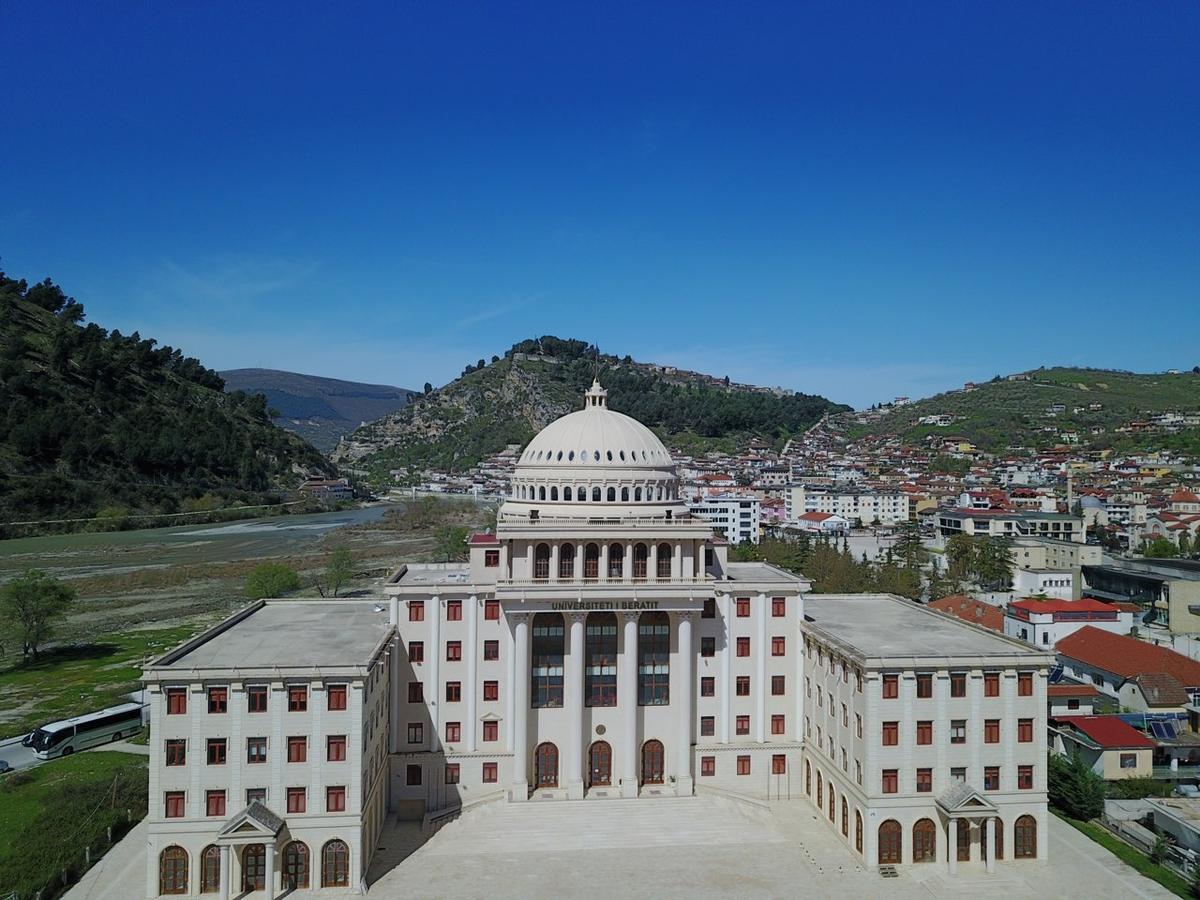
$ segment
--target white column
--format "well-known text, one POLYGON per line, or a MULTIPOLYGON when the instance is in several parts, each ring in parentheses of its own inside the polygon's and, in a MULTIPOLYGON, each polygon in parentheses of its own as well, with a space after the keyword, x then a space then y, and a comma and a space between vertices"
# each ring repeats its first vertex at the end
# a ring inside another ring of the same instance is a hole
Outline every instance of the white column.
POLYGON ((692 634, 692 612, 678 613, 677 666, 678 677, 672 701, 677 707, 679 714, 679 742, 676 769, 677 795, 690 797, 693 792, 692 751, 693 696, 694 688, 692 634))
POLYGON ((986 849, 986 870, 988 874, 995 874, 995 860, 996 850, 994 817, 988 816, 985 820, 985 828, 984 837, 986 849))
POLYGON ((755 729, 757 742, 762 743, 766 741, 767 732, 766 723, 766 698, 768 690, 766 671, 766 661, 769 651, 766 628, 769 611, 765 594, 759 593, 756 598, 755 611, 756 637, 755 659, 756 663, 754 683, 755 707, 755 729))
POLYGON ((398 630, 393 636, 390 666, 390 702, 388 707, 391 712, 389 719, 389 752, 398 752, 400 748, 400 716, 398 712, 402 687, 400 663, 403 647, 398 627, 400 614, 400 601, 398 595, 390 598, 390 610, 389 614, 390 624, 398 630))
POLYGON ((551 544, 549 581, 558 582, 559 568, 559 544, 556 542, 551 544))
POLYGON ((511 726, 513 733, 513 781, 510 799, 516 801, 526 801, 528 797, 528 755, 527 751, 530 672, 529 618, 527 614, 519 614, 515 616, 514 641, 515 677, 511 689, 514 699, 514 716, 511 726))
POLYGON ((567 662, 567 677, 564 700, 569 711, 569 732, 567 746, 566 785, 569 799, 582 799, 584 794, 583 769, 584 689, 585 613, 568 613, 567 618, 569 625, 569 654, 567 662))
POLYGON ((622 733, 620 755, 620 793, 623 798, 636 798, 638 793, 637 715, 638 707, 637 634, 638 613, 624 612, 623 617, 623 641, 620 654, 618 690, 618 702, 621 708, 622 733))
POLYGON ((266 842, 265 848, 265 900, 274 900, 276 888, 275 865, 275 849, 274 840, 266 842))
POLYGON ((954 819, 949 819, 947 827, 947 843, 948 873, 955 876, 957 868, 957 853, 958 823, 962 820, 954 819))
POLYGON ((673 546, 672 578, 681 579, 684 577, 683 568, 683 550, 682 541, 676 541, 673 546))
POLYGON ((651 541, 648 546, 647 581, 656 581, 658 572, 657 567, 658 549, 658 545, 657 541, 651 541))
POLYGON ((223 844, 219 846, 219 900, 229 900, 230 893, 231 873, 230 869, 231 861, 230 846, 223 844))
POLYGON ((506 663, 506 678, 504 691, 505 713, 505 737, 506 751, 511 754, 514 750, 515 722, 515 712, 516 658, 514 634, 512 629, 515 619, 509 619, 510 614, 505 612, 505 620, 508 627, 504 628, 505 641, 504 656, 506 663))
POLYGON ((466 731, 466 752, 471 753, 475 752, 477 744, 477 732, 479 728, 477 709, 479 686, 477 678, 479 653, 477 637, 478 627, 478 597, 472 593, 467 600, 467 646, 465 651, 467 663, 466 690, 466 720, 464 724, 466 731))
POLYGON ((581 542, 576 545, 576 551, 574 577, 576 581, 582 582, 584 579, 584 556, 585 544, 581 542))
POLYGON ((430 645, 426 650, 425 658, 428 666, 428 681, 426 685, 427 699, 432 725, 429 741, 429 748, 432 753, 441 750, 441 720, 440 711, 443 705, 440 684, 440 664, 444 651, 442 647, 440 631, 441 601, 439 595, 432 595, 428 609, 431 617, 430 634, 430 645))
POLYGON ((607 542, 600 544, 600 553, 598 578, 605 581, 608 577, 609 567, 609 544, 607 542))
POLYGON ((624 553, 622 575, 623 573, 623 581, 627 583, 633 580, 633 542, 627 542, 624 546, 624 553))
POLYGON ((722 743, 729 744, 732 732, 732 696, 734 689, 732 678, 732 656, 734 651, 732 629, 732 602, 729 594, 719 594, 717 598, 719 611, 722 618, 724 630, 724 644, 721 661, 721 719, 720 738, 722 743))

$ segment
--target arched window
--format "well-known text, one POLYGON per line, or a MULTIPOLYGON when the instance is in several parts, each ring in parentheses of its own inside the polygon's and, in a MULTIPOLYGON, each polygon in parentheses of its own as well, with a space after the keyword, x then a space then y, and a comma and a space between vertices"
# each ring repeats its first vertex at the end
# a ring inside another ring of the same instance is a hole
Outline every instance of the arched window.
POLYGON ((611 579, 618 579, 623 577, 623 566, 624 548, 622 544, 614 543, 609 546, 608 559, 608 570, 607 577, 611 579))
POLYGON ((621 492, 621 502, 629 502, 629 491, 628 487, 622 487, 621 492))
POLYGON ((661 485, 657 487, 656 494, 658 502, 663 500, 663 489, 661 485))
POLYGON ((812 796, 812 789, 811 766, 807 759, 805 762, 805 791, 807 795, 812 796))
POLYGON ((590 543, 585 546, 584 555, 584 579, 598 580, 599 572, 600 549, 597 543, 590 543))
POLYGON ((587 497, 586 488, 581 486, 577 488, 576 494, 577 498, 577 502, 587 502, 587 497))
POLYGON ((322 849, 322 868, 321 887, 336 887, 349 886, 349 852, 346 843, 339 839, 335 839, 326 843, 322 849))
POLYGON ((616 614, 611 612, 597 612, 588 614, 585 629, 585 700, 588 707, 615 707, 617 703, 617 679, 618 627, 616 614))
POLYGON ((558 750, 556 744, 545 742, 538 745, 535 751, 535 783, 537 788, 556 788, 558 784, 558 750))
POLYGON ((563 500, 568 502, 572 501, 573 495, 572 488, 568 486, 563 488, 563 500))
POLYGON ((936 862, 936 827, 933 821, 927 818, 922 818, 913 825, 913 863, 936 862))
POLYGON ((265 845, 259 843, 246 845, 242 852, 242 865, 243 869, 242 890, 246 891, 261 890, 265 888, 266 878, 265 845))
POLYGON ((863 822, 861 812, 856 809, 855 816, 855 846, 860 855, 863 851, 863 822))
POLYGON ((559 547, 559 571, 558 576, 560 580, 570 580, 574 578, 575 560, 575 544, 565 543, 559 547))
POLYGON ((616 502, 616 489, 613 487, 608 487, 606 492, 607 502, 616 502))
MULTIPOLYGON (((1004 825, 1003 820, 999 817, 992 818, 995 840, 995 856, 996 860, 1004 860, 1004 825)), ((986 846, 984 853, 986 859, 986 846)), ((986 844, 986 838, 984 843, 986 844)))
POLYGON ((664 784, 664 748, 660 741, 651 739, 644 742, 642 749, 642 784, 664 784))
POLYGON ((533 617, 532 630, 531 704, 532 708, 556 708, 563 706, 564 660, 564 628, 562 615, 558 613, 538 613, 533 617))
POLYGON ((550 495, 549 499, 552 501, 558 501, 558 490, 557 486, 552 486, 550 489, 550 495))
POLYGON ((878 834, 879 838, 878 859, 878 864, 900 864, 902 857, 902 828, 896 820, 890 819, 880 824, 878 834))
POLYGON ((310 855, 308 846, 300 841, 293 841, 285 846, 283 854, 283 889, 308 889, 310 880, 310 855))
POLYGON ((660 611, 642 613, 639 618, 638 631, 638 666, 639 704, 645 706, 669 705, 669 674, 670 624, 668 614, 660 611))
POLYGON ((611 768, 612 754, 611 747, 606 741, 595 741, 589 749, 589 761, 588 786, 611 786, 611 768))
POLYGON ((822 773, 818 770, 816 780, 816 804, 819 810, 823 803, 823 780, 822 773))
POLYGON ((548 580, 549 576, 550 558, 550 549, 549 544, 541 543, 535 547, 534 564, 534 579, 538 581, 543 581, 548 580))
POLYGON ((639 485, 639 487, 635 487, 634 494, 634 498, 635 502, 642 501, 642 489, 639 485))
POLYGON ((827 813, 829 821, 833 824, 836 820, 835 811, 835 791, 831 782, 829 785, 829 792, 827 813))
POLYGON ((592 488, 592 502, 601 502, 601 489, 598 485, 592 488))
POLYGON ((639 542, 633 546, 633 564, 632 573, 634 580, 645 580, 647 576, 648 557, 649 553, 647 545, 639 542))
POLYGON ((164 849, 160 855, 160 882, 159 893, 165 895, 183 895, 188 893, 188 854, 181 846, 173 845, 164 849))
POLYGON ((841 832, 844 837, 848 837, 849 831, 849 826, 848 805, 844 794, 841 800, 841 832))
POLYGON ((672 548, 670 544, 666 543, 659 543, 657 550, 656 577, 660 580, 665 580, 671 578, 672 558, 672 548))
POLYGON ((200 857, 200 893, 214 893, 219 891, 220 885, 220 848, 215 845, 209 845, 202 850, 200 857))
POLYGON ((1014 859, 1032 859, 1037 857, 1037 822, 1031 815, 1023 815, 1016 820, 1014 828, 1014 859))

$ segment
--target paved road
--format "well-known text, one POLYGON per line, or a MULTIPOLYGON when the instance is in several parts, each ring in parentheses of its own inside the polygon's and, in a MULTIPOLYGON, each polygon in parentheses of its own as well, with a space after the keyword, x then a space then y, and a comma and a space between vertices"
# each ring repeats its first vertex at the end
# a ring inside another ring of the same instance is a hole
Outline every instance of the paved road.
POLYGON ((17 739, 11 742, 0 743, 0 759, 5 761, 16 770, 27 768, 39 763, 34 754, 32 749, 21 745, 20 740, 17 739))

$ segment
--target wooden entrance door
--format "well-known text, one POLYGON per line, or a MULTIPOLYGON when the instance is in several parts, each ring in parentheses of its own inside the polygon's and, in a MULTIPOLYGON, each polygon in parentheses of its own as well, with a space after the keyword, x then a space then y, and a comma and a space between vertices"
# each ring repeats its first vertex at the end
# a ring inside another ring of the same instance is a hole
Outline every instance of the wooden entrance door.
POLYGON ((604 741, 597 741, 590 746, 589 753, 589 786, 611 786, 611 767, 612 753, 610 745, 604 741))
POLYGON ((265 848, 264 844, 250 844, 245 847, 242 853, 243 875, 243 890, 248 891, 264 889, 266 881, 266 873, 265 848))
POLYGON ((643 743, 642 754, 642 784, 664 784, 664 749, 662 743, 657 740, 650 740, 643 743))
POLYGON ((880 825, 878 833, 878 864, 900 864, 902 857, 902 827, 896 820, 887 820, 880 825))
POLYGON ((555 744, 547 742, 538 745, 535 752, 535 772, 536 784, 538 788, 556 788, 558 784, 558 751, 555 744))

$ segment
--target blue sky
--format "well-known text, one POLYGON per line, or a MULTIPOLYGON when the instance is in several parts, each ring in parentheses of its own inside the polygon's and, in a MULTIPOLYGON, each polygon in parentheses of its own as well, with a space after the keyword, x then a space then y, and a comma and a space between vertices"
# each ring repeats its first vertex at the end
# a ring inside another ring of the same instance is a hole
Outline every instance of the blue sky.
POLYGON ((0 5, 0 95, 6 128, 0 148, 0 265, 12 276, 57 279, 101 325, 158 337, 217 367, 264 366, 413 387, 453 379, 466 363, 539 333, 588 339, 609 351, 817 393, 859 405, 1049 363, 1152 370, 1200 364, 1200 5, 1190 2, 652 4, 48 3, 8 0, 0 5))

